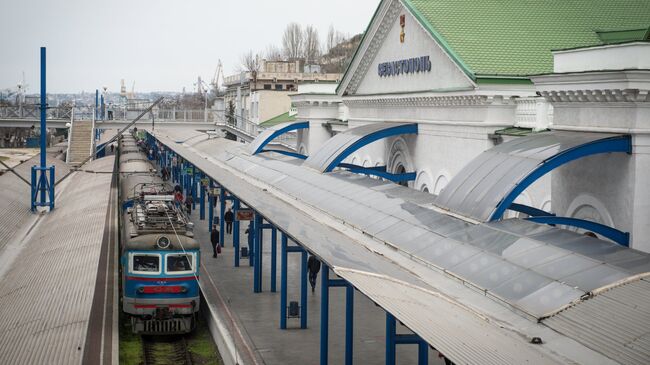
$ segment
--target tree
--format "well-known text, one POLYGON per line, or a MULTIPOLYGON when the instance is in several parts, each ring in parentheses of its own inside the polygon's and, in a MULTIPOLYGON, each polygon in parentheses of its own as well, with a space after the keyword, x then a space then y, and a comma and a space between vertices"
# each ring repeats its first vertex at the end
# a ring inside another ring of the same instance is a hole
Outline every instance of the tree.
POLYGON ((236 123, 235 110, 235 106, 233 100, 230 100, 228 103, 227 113, 226 118, 228 124, 235 125, 236 123))
POLYGON ((304 40, 304 57, 307 63, 315 62, 320 55, 320 44, 318 32, 316 28, 312 25, 308 25, 305 29, 303 38, 304 40))
POLYGON ((289 60, 293 60, 298 59, 302 57, 304 53, 304 41, 302 28, 299 24, 295 23, 289 23, 285 29, 283 36, 282 43, 283 52, 285 58, 289 60))
POLYGON ((255 73, 259 72, 261 67, 261 60, 259 54, 254 54, 252 50, 251 50, 241 55, 240 61, 244 71, 255 73))
POLYGON ((326 48, 325 53, 328 53, 339 44, 345 41, 346 37, 342 32, 335 30, 335 28, 331 25, 330 25, 326 39, 326 45, 325 43, 326 48))
POLYGON ((265 56, 266 60, 271 61, 283 61, 282 52, 279 47, 278 47, 274 45, 270 45, 266 47, 265 56))

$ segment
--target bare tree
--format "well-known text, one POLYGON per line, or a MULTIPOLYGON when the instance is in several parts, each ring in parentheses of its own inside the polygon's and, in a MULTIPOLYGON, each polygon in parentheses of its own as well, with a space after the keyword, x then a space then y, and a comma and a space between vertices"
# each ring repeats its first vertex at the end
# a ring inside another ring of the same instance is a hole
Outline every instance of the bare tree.
POLYGON ((285 58, 289 60, 294 60, 302 57, 304 53, 304 41, 302 28, 299 24, 295 23, 291 23, 287 25, 287 26, 283 35, 282 46, 285 58))
POLYGON ((304 55, 307 63, 315 62, 320 55, 320 42, 319 38, 318 31, 314 26, 308 25, 304 31, 304 55))
POLYGON ((265 54, 265 58, 269 61, 283 61, 282 52, 279 47, 278 47, 274 45, 268 45, 266 49, 265 54))
POLYGON ((337 30, 332 26, 334 25, 330 25, 326 39, 326 48, 324 52, 328 53, 339 44, 345 41, 348 38, 343 33, 337 30))
POLYGON ((260 70, 261 66, 261 57, 257 54, 253 53, 250 49, 249 51, 241 55, 240 61, 244 71, 250 72, 252 73, 256 73, 260 70))

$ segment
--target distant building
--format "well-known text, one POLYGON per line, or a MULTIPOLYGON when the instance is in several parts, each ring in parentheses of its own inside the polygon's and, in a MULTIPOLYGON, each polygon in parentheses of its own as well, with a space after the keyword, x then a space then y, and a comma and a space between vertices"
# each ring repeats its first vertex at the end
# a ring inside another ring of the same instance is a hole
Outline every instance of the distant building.
POLYGON ((320 68, 313 65, 305 66, 303 60, 289 61, 271 61, 263 60, 259 72, 245 72, 225 77, 224 83, 226 90, 224 98, 225 110, 228 111, 232 102, 239 123, 245 121, 259 124, 290 111, 291 105, 290 94, 298 91, 298 85, 305 83, 330 83, 334 84, 340 81, 341 74, 320 73, 320 68))

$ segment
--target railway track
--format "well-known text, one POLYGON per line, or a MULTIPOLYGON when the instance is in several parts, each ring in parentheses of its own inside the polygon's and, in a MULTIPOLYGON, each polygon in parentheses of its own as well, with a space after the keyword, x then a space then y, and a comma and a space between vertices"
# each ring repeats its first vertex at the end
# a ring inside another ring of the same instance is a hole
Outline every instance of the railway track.
POLYGON ((188 349, 187 342, 184 336, 159 337, 153 336, 141 336, 143 351, 143 355, 144 365, 167 365, 176 364, 191 365, 193 364, 191 355, 188 349))

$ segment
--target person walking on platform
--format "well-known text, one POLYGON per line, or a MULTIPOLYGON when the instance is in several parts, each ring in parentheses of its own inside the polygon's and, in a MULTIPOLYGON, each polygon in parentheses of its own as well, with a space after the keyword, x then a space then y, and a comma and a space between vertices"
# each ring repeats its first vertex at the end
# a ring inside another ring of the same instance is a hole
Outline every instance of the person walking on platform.
POLYGON ((309 280, 313 293, 315 290, 315 288, 318 274, 320 270, 321 264, 319 260, 314 256, 310 254, 307 264, 309 276, 309 280))
POLYGON ((226 233, 228 234, 232 234, 232 228, 234 219, 234 215, 231 208, 229 208, 226 213, 225 212, 224 218, 226 225, 226 233))
POLYGON ((185 200, 186 212, 187 210, 188 215, 191 215, 192 206, 193 200, 191 196, 189 195, 188 195, 185 200))
POLYGON ((220 240, 220 233, 217 228, 217 224, 213 225, 210 237, 213 249, 213 258, 217 258, 218 254, 220 251, 219 238, 220 240))

